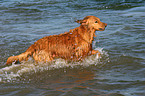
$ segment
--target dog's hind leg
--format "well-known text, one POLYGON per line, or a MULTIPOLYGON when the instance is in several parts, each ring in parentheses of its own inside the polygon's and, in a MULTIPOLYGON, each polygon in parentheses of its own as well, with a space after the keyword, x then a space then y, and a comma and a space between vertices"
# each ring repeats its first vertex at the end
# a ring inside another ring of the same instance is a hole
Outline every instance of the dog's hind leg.
POLYGON ((53 60, 53 56, 50 56, 52 55, 48 52, 44 50, 40 50, 42 51, 37 51, 34 53, 33 54, 33 60, 34 58, 35 62, 39 63, 37 62, 48 62, 53 60))

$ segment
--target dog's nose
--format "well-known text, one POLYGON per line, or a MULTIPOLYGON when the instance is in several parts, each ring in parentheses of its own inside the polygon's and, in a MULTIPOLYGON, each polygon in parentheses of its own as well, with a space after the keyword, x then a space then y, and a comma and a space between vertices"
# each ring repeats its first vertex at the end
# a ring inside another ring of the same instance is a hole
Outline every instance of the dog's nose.
POLYGON ((108 24, 104 23, 105 27, 107 27, 107 25, 108 24))

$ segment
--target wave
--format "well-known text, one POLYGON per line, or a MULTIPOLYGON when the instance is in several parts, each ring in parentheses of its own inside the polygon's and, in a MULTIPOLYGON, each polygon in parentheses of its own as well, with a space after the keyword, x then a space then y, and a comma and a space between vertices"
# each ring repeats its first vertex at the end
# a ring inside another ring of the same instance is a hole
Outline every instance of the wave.
POLYGON ((103 66, 104 62, 109 62, 109 57, 108 53, 103 50, 103 48, 97 48, 94 50, 99 50, 101 53, 101 57, 99 58, 97 54, 95 55, 89 56, 85 58, 82 62, 72 62, 66 61, 62 59, 57 59, 51 62, 45 63, 40 63, 38 64, 34 63, 33 59, 30 59, 27 61, 22 62, 22 64, 13 64, 10 66, 5 67, 1 69, 0 70, 0 82, 14 82, 18 80, 19 77, 20 79, 22 75, 26 73, 30 73, 31 74, 41 72, 43 72, 47 70, 54 70, 56 69, 69 67, 73 68, 78 66, 87 67, 92 65, 96 65, 95 66, 100 64, 100 66, 103 66))
POLYGON ((108 2, 107 0, 103 0, 101 3, 100 0, 98 0, 100 1, 96 0, 97 2, 96 10, 97 9, 101 10, 106 9, 121 10, 128 9, 139 6, 143 6, 144 4, 144 0, 112 0, 108 2))
POLYGON ((62 11, 63 9, 64 13, 66 11, 70 12, 73 9, 79 10, 96 9, 101 10, 105 9, 122 10, 131 8, 139 6, 143 6, 145 2, 144 0, 110 0, 112 1, 104 0, 86 0, 80 0, 76 1, 68 0, 69 1, 63 0, 39 0, 37 1, 33 0, 30 2, 26 1, 16 0, 17 1, 9 2, 2 2, 2 6, 0 6, 1 9, 7 12, 18 13, 22 13, 26 15, 30 15, 31 16, 32 14, 37 16, 38 15, 41 13, 41 14, 45 14, 42 12, 56 11, 62 11))
POLYGON ((133 16, 140 17, 145 17, 144 13, 145 7, 145 6, 140 6, 142 7, 137 7, 126 10, 122 12, 122 16, 133 17, 133 16))

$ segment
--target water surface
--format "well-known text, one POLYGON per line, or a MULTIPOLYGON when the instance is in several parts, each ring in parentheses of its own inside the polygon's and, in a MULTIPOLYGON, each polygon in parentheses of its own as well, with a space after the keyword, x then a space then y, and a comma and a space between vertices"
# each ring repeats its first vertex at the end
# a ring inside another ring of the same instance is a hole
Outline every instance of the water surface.
POLYGON ((0 95, 5 96, 18 96, 22 95, 33 96, 91 96, 143 96, 145 95, 145 51, 145 21, 145 0, 114 0, 110 1, 104 0, 40 0, 1 0, 0 3, 0 95), (93 43, 93 48, 101 51, 101 58, 98 58, 97 55, 87 57, 83 62, 67 62, 61 59, 56 60, 48 63, 39 64, 35 64, 32 59, 19 65, 15 65, 7 66, 4 65, 8 57, 13 55, 17 55, 25 51, 29 46, 42 37, 57 34, 63 33, 80 25, 74 22, 74 21, 78 19, 82 19, 89 15, 93 15, 99 17, 101 21, 107 23, 108 25, 105 31, 97 31, 96 33, 97 37, 95 39, 93 43))

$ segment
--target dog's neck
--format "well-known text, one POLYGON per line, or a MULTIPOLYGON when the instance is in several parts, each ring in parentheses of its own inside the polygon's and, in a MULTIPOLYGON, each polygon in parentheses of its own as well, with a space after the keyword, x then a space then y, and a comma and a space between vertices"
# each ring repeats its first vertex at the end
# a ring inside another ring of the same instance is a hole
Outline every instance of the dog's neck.
POLYGON ((95 29, 91 28, 88 28, 88 26, 81 25, 81 26, 76 29, 78 29, 78 33, 81 35, 84 40, 91 44, 92 44, 92 42, 94 38, 92 38, 96 36, 95 33, 95 29))

